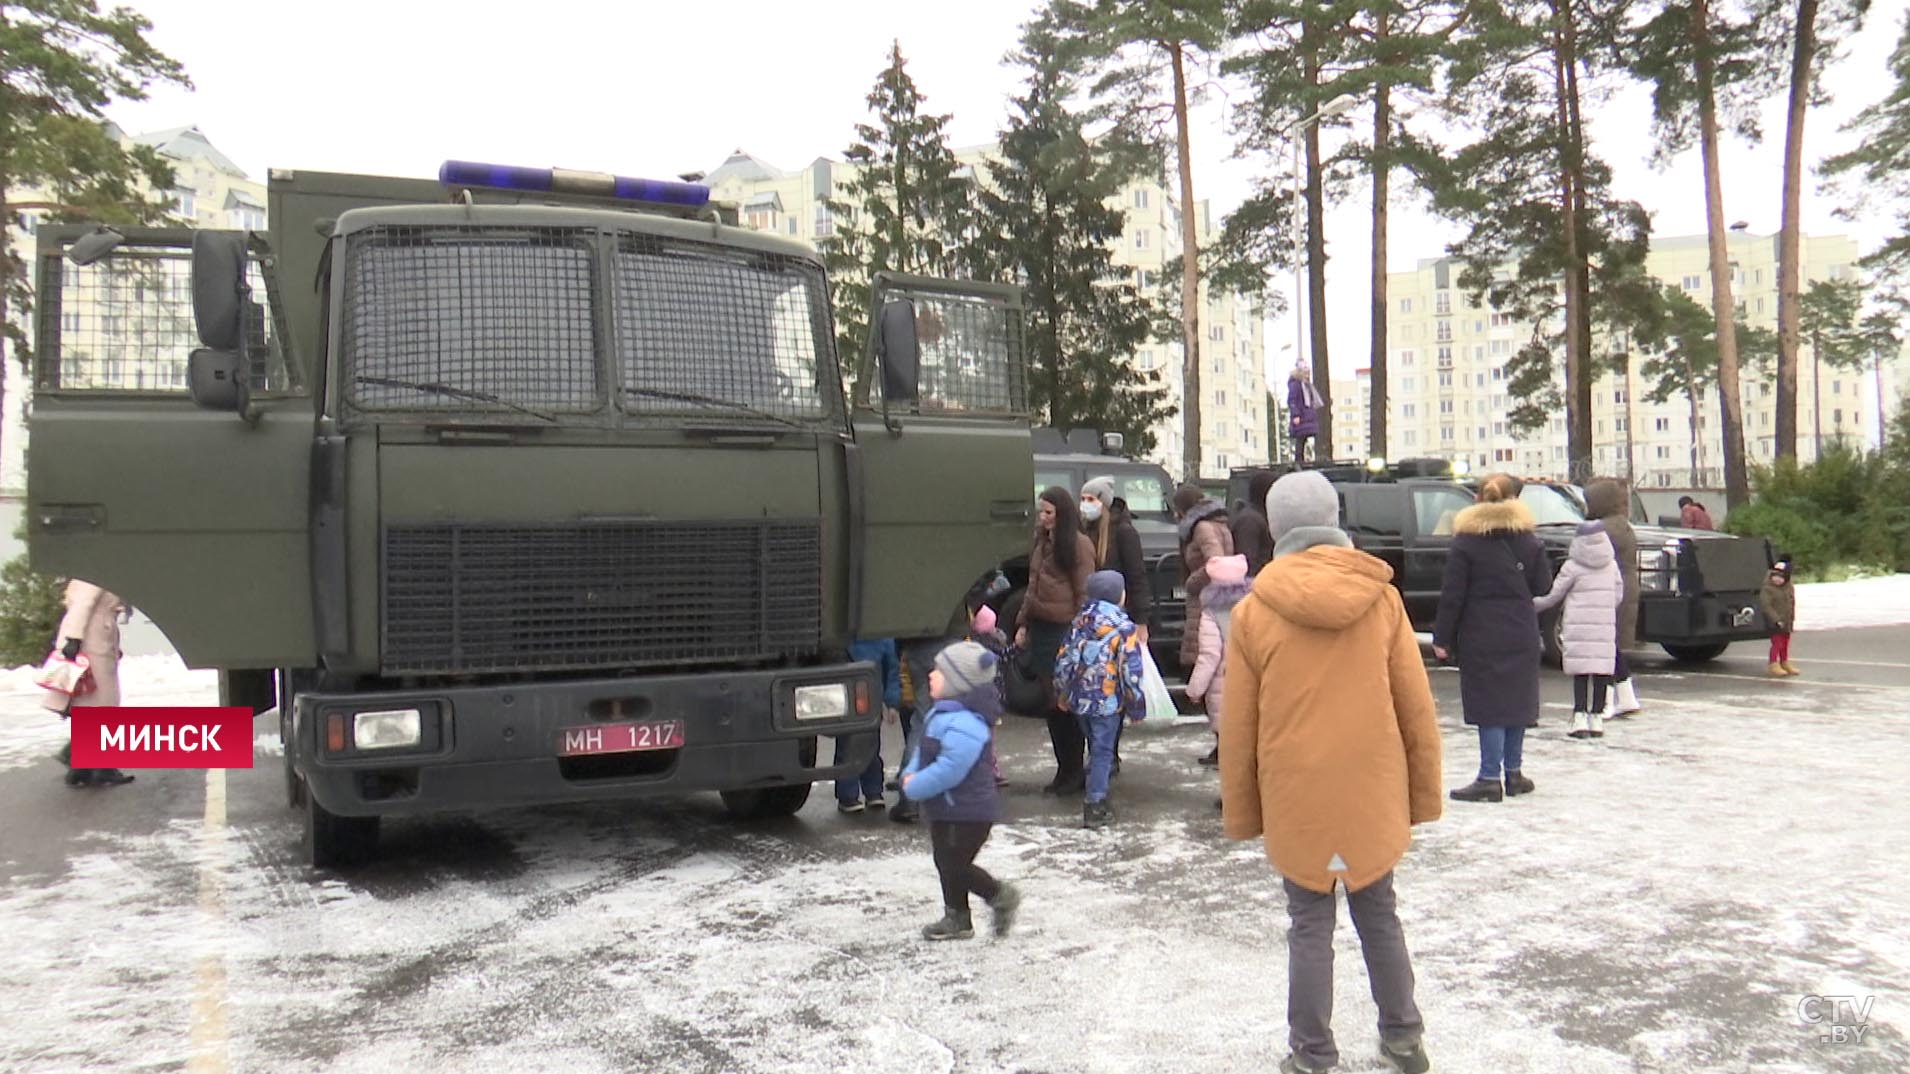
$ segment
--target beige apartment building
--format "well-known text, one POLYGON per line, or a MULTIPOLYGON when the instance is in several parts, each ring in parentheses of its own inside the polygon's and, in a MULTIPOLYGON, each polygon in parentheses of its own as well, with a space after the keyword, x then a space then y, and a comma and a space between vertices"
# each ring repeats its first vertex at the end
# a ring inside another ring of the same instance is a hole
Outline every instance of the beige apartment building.
MULTIPOLYGON (((1467 459, 1475 467, 1506 467, 1533 475, 1566 476, 1565 415, 1553 415, 1544 429, 1520 437, 1509 428, 1504 365, 1533 334, 1533 325, 1489 309, 1473 307, 1456 287, 1459 266, 1448 258, 1423 259, 1414 271, 1389 274, 1389 457, 1430 456, 1467 459)), ((1600 473, 1628 474, 1645 487, 1716 487, 1722 484, 1721 424, 1716 389, 1702 390, 1694 431, 1691 404, 1680 391, 1660 405, 1645 401, 1651 386, 1638 370, 1647 357, 1634 353, 1628 371, 1601 377, 1593 391, 1594 464, 1600 473)), ((1879 397, 1891 413, 1898 404, 1901 362, 1885 362, 1881 395, 1874 372, 1817 368, 1807 338, 1800 353, 1798 417, 1800 459, 1815 459, 1819 446, 1840 437, 1865 445, 1877 442, 1879 397)), ((1777 296, 1776 237, 1734 232, 1730 240, 1734 294, 1751 323, 1775 330, 1777 296)), ((1655 239, 1646 263, 1649 272, 1708 306, 1711 285, 1705 236, 1655 239)), ((1752 461, 1769 461, 1775 446, 1775 384, 1772 374, 1747 365, 1741 381, 1747 454, 1752 461)), ((1860 254, 1856 243, 1845 235, 1804 238, 1801 263, 1804 281, 1847 279, 1860 254)))
MULTIPOLYGON (((1359 368, 1352 379, 1334 379, 1331 386, 1334 456, 1340 459, 1362 459, 1371 457, 1368 447, 1370 429, 1368 418, 1371 406, 1370 368, 1359 368)), ((1276 386, 1284 403, 1285 384, 1276 386)))
MULTIPOLYGON (((190 296, 186 263, 181 261, 158 270, 183 300, 170 312, 153 307, 136 316, 117 290, 142 287, 153 280, 153 272, 128 280, 108 279, 100 271, 98 302, 88 301, 96 292, 85 288, 72 291, 62 310, 62 331, 69 339, 85 338, 101 354, 84 363, 84 374, 95 386, 147 390, 185 390, 185 358, 197 341, 190 320, 190 296)), ((168 192, 176 222, 200 227, 264 230, 266 226, 266 189, 212 144, 198 128, 189 126, 131 136, 109 127, 124 143, 149 145, 174 164, 175 184, 168 192)), ((31 401, 30 379, 9 356, 6 366, 6 408, 4 432, 0 434, 0 499, 14 499, 24 494, 25 413, 31 401)), ((26 226, 13 232, 15 253, 31 261, 38 229, 49 214, 30 210, 22 215, 26 226)), ((50 201, 45 190, 9 190, 9 201, 50 201)))
MULTIPOLYGON (((1206 477, 1223 477, 1230 468, 1268 460, 1264 320, 1260 303, 1245 296, 1202 289, 1202 459, 1206 477)), ((835 223, 825 203, 852 182, 855 166, 822 157, 795 171, 782 170, 739 149, 713 171, 683 176, 710 185, 715 198, 736 203, 744 225, 818 243, 833 234, 835 223)), ((1113 257, 1144 290, 1178 289, 1180 280, 1165 278, 1164 268, 1181 254, 1180 211, 1165 186, 1150 179, 1133 182, 1117 196, 1127 224, 1113 257)), ((1143 345, 1133 357, 1138 369, 1158 372, 1179 409, 1183 345, 1176 341, 1143 345)), ((1178 415, 1157 427, 1153 458, 1179 476, 1183 423, 1178 415)), ((996 145, 956 149, 962 176, 976 182, 986 180, 985 162, 997 155, 996 145)), ((1214 238, 1216 225, 1207 202, 1199 203, 1197 223, 1201 242, 1214 238)))

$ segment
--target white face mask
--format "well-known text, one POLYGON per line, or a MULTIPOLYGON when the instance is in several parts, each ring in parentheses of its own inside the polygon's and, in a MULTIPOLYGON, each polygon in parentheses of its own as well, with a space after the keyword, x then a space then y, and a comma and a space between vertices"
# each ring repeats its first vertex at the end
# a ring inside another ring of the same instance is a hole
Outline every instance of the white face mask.
POLYGON ((1084 520, 1091 522, 1097 521, 1101 517, 1103 509, 1101 503, 1095 500, 1085 500, 1081 502, 1080 511, 1084 520))

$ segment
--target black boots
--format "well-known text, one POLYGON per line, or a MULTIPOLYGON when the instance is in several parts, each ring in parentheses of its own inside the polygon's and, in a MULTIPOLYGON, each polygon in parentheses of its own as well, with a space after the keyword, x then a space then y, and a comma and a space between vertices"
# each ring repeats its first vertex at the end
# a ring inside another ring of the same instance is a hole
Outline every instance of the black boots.
POLYGON ((1454 800, 1465 802, 1502 802, 1504 795, 1504 790, 1500 781, 1479 779, 1468 785, 1452 790, 1448 796, 1454 800))
POLYGON ((1092 830, 1097 830, 1105 828, 1111 824, 1113 816, 1111 805, 1106 799, 1098 802, 1089 802, 1084 804, 1083 827, 1092 830))
POLYGON ((1521 770, 1515 769, 1507 769, 1505 773, 1504 792, 1507 797, 1531 793, 1536 789, 1533 781, 1523 776, 1521 770))
POLYGON ((974 931, 969 911, 947 908, 942 919, 923 928, 922 933, 925 939, 933 941, 968 939, 973 938, 974 931))
POLYGON ((1086 782, 1085 771, 1071 773, 1057 773, 1056 778, 1042 787, 1042 794, 1050 796, 1067 796, 1079 794, 1085 790, 1086 782))
POLYGON ((1208 767, 1216 767, 1218 763, 1218 746, 1217 743, 1211 752, 1199 759, 1198 763, 1203 766, 1208 767))
POLYGON ((1011 883, 1002 883, 996 897, 988 901, 992 912, 992 926, 994 935, 999 938, 1008 935, 1012 928, 1021 900, 1020 891, 1011 883))
POLYGON ((55 757, 67 770, 63 781, 67 787, 116 786, 132 782, 137 778, 116 769, 88 769, 71 767, 71 742, 62 745, 55 757))

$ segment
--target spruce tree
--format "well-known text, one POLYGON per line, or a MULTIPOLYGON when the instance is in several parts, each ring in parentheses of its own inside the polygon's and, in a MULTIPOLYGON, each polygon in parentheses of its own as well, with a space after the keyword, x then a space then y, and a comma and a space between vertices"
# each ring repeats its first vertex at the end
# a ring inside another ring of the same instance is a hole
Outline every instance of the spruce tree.
POLYGON ((1086 128, 1105 117, 1105 109, 1073 110, 1080 76, 1048 18, 1025 26, 1020 47, 1011 59, 1027 72, 1000 139, 1000 158, 987 163, 988 183, 979 191, 980 228, 987 240, 975 244, 977 270, 1022 285, 1027 309, 1027 345, 1031 402, 1056 428, 1095 427, 1124 434, 1131 451, 1143 455, 1155 447, 1154 425, 1174 415, 1159 374, 1134 367, 1134 352, 1154 334, 1158 312, 1112 255, 1124 231, 1125 214, 1116 201, 1127 183, 1151 166, 1153 151, 1115 129, 1094 140, 1086 128))
MULTIPOLYGON (((173 183, 170 166, 148 146, 123 146, 105 122, 104 110, 115 101, 142 100, 153 83, 191 84, 179 64, 146 41, 152 23, 128 7, 101 12, 93 0, 11 0, 0 5, 0 342, 10 345, 23 370, 31 367, 30 341, 24 325, 32 297, 27 261, 14 253, 15 229, 24 227, 23 213, 34 212, 54 220, 88 220, 124 224, 148 222, 164 214, 168 200, 161 193, 173 183), (23 190, 44 191, 28 200, 8 200, 23 190)), ((0 379, 0 406, 4 405, 4 381, 0 379)))
POLYGON ((873 120, 856 126, 857 139, 843 154, 855 173, 838 198, 825 199, 834 221, 833 234, 822 244, 825 264, 831 273, 838 349, 844 365, 857 371, 853 399, 865 402, 870 384, 863 361, 869 329, 869 286, 875 272, 894 271, 925 275, 953 275, 960 271, 973 222, 971 187, 947 145, 945 130, 950 116, 923 112, 925 100, 910 76, 898 41, 893 44, 888 64, 866 98, 873 120))

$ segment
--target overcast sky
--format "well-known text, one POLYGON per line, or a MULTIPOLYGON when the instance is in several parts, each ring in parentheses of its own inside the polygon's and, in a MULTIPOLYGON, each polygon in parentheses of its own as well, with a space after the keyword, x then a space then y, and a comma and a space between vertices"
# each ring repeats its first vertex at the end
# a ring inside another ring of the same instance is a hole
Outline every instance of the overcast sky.
MULTIPOLYGON (((159 89, 149 101, 117 105, 109 114, 135 132, 193 124, 257 179, 274 166, 429 177, 449 158, 666 177, 713 168, 737 147, 785 169, 846 148, 891 41, 899 39, 929 109, 952 114, 950 137, 957 146, 993 141, 1017 76, 1000 61, 1037 5, 1030 0, 967 0, 957 5, 849 0, 823 5, 756 2, 618 5, 562 0, 489 8, 400 0, 332 0, 325 4, 241 4, 208 0, 126 0, 154 22, 153 41, 185 65, 195 90, 159 89)), ((1696 151, 1661 173, 1651 167, 1648 101, 1634 92, 1597 108, 1588 117, 1599 151, 1615 166, 1621 190, 1653 211, 1659 235, 1699 234, 1705 218, 1696 151)), ((1887 89, 1885 62, 1910 0, 1877 0, 1865 29, 1829 80, 1837 100, 1812 113, 1807 155, 1813 161, 1849 143, 1836 127, 1887 89)), ((1329 215, 1331 344, 1337 374, 1366 363, 1368 212, 1362 195, 1329 215)), ((1763 146, 1730 145, 1724 161, 1726 217, 1765 235, 1778 227, 1783 101, 1767 105, 1763 146)), ((1264 160, 1232 160, 1223 100, 1198 115, 1192 134, 1197 192, 1223 212, 1239 202, 1264 160)), ((1454 232, 1402 197, 1394 209, 1391 260, 1395 271, 1440 253, 1454 232)), ((1850 234, 1873 246, 1877 218, 1850 224, 1832 216, 1838 199, 1814 192, 1807 200, 1807 231, 1850 234)), ((1280 344, 1293 337, 1290 321, 1269 323, 1269 361, 1281 363, 1280 344)))

